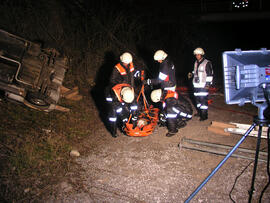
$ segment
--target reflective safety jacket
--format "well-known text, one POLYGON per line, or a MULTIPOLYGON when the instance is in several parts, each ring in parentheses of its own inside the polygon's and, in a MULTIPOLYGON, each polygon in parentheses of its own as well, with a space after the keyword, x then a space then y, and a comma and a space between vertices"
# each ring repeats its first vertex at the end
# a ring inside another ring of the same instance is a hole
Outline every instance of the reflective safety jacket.
POLYGON ((173 98, 178 99, 178 93, 174 91, 169 91, 171 90, 167 91, 166 95, 165 96, 164 101, 169 98, 173 98))
POLYGON ((210 85, 212 82, 213 78, 213 74, 212 63, 208 60, 204 58, 200 61, 196 60, 194 64, 194 68, 193 75, 194 73, 193 82, 193 86, 196 88, 203 88, 207 85, 210 85))
POLYGON ((115 90, 113 88, 120 84, 125 84, 125 86, 130 86, 134 88, 134 79, 137 78, 143 78, 143 71, 144 70, 140 71, 135 70, 135 68, 132 62, 130 63, 126 66, 121 62, 114 66, 110 79, 110 81, 109 85, 106 89, 106 99, 109 103, 110 102, 114 100, 116 95, 118 101, 120 101, 119 97, 115 94, 115 90))
POLYGON ((116 64, 114 68, 111 76, 110 81, 111 88, 116 85, 119 84, 125 83, 131 85, 133 88, 134 84, 134 66, 132 62, 126 66, 122 63, 121 62, 117 64, 116 64))
POLYGON ((166 106, 166 100, 170 98, 173 98, 178 99, 178 93, 174 91, 169 91, 171 90, 163 92, 166 93, 162 96, 164 97, 162 100, 162 105, 164 109, 166 106))
POLYGON ((169 57, 165 57, 167 58, 160 64, 159 73, 158 79, 151 79, 151 83, 155 85, 159 84, 160 82, 162 90, 168 90, 175 91, 176 87, 175 69, 174 65, 170 58, 169 57))
POLYGON ((182 96, 181 100, 187 105, 180 104, 180 100, 178 98, 178 93, 173 91, 167 91, 167 92, 163 101, 163 106, 164 110, 166 107, 166 111, 165 114, 166 118, 177 118, 178 114, 181 118, 188 120, 192 118, 192 108, 188 102, 182 96))

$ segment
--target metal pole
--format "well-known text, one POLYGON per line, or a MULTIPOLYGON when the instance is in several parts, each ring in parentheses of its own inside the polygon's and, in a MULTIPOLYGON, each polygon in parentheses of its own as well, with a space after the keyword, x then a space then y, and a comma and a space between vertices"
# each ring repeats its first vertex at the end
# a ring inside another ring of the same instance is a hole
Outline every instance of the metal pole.
MULTIPOLYGON (((218 155, 224 155, 226 156, 229 151, 230 151, 232 147, 231 146, 223 145, 212 143, 205 142, 183 138, 181 141, 181 144, 179 144, 179 148, 183 148, 191 150, 196 150, 196 151, 212 153, 218 155), (198 147, 195 145, 199 145, 198 147)), ((256 150, 252 150, 238 147, 236 151, 231 156, 231 157, 247 159, 251 160, 255 160, 254 159, 256 153, 256 150), (250 156, 250 157, 247 155, 253 155, 253 157, 250 156), (237 155, 237 151, 239 152, 237 155)), ((262 152, 260 151, 261 158, 258 158, 258 161, 267 162, 267 152, 262 152)))
MULTIPOLYGON (((231 149, 232 146, 219 144, 206 142, 201 141, 197 140, 188 139, 184 137, 183 139, 182 137, 182 143, 188 143, 196 145, 210 147, 215 148, 219 148, 227 150, 227 149, 231 149)), ((256 150, 254 150, 243 148, 238 147, 238 151, 246 153, 254 154, 255 156, 256 150)), ((267 156, 268 153, 263 151, 260 151, 260 154, 264 154, 262 155, 267 156)), ((189 146, 185 146, 185 145, 180 143, 179 146, 180 147, 186 148, 189 146)), ((226 155, 228 153, 227 151, 226 155)), ((192 149, 194 149, 193 147, 192 149)))
POLYGON ((185 201, 185 203, 187 203, 191 201, 192 199, 202 188, 210 179, 219 169, 227 160, 237 148, 245 139, 248 135, 255 127, 258 124, 254 123, 253 123, 243 136, 238 142, 231 150, 226 156, 218 165, 210 174, 196 189, 185 201))

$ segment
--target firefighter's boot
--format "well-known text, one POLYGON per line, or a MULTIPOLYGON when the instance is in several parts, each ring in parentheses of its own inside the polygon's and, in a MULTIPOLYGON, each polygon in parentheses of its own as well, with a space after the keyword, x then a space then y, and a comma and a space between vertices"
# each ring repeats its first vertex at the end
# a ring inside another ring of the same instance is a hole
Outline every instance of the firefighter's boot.
POLYGON ((177 123, 177 127, 178 129, 183 128, 187 125, 186 121, 180 120, 178 120, 177 123))
POLYGON ((168 118, 167 121, 168 133, 165 135, 168 137, 170 137, 174 135, 178 132, 177 127, 177 120, 174 118, 168 118))
POLYGON ((203 121, 208 119, 208 111, 206 110, 201 110, 200 121, 203 121))
POLYGON ((111 126, 111 130, 110 128, 112 137, 116 138, 117 136, 118 138, 117 131, 117 124, 116 123, 112 123, 111 126))

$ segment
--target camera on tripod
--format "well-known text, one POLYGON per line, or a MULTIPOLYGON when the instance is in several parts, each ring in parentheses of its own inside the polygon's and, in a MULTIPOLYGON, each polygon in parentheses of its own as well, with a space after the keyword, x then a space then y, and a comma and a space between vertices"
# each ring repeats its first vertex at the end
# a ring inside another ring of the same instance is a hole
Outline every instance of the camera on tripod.
POLYGON ((243 105, 246 103, 250 103, 254 104, 268 101, 267 100, 270 92, 270 51, 264 48, 260 50, 256 50, 242 51, 241 49, 237 49, 234 51, 227 51, 223 52, 223 67, 224 79, 225 101, 228 104, 234 104, 243 105))

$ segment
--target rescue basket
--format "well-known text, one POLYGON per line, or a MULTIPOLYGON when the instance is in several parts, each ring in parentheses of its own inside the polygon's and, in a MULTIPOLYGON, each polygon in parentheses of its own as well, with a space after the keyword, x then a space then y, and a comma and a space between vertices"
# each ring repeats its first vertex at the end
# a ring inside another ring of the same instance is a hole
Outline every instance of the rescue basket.
POLYGON ((132 123, 131 124, 131 119, 132 115, 131 114, 128 121, 125 125, 124 132, 129 136, 143 137, 152 134, 152 133, 156 126, 158 122, 159 118, 159 110, 158 108, 154 108, 153 106, 148 104, 144 93, 144 86, 143 84, 139 94, 137 98, 137 102, 139 102, 140 97, 142 97, 144 108, 144 110, 139 114, 136 126, 134 127, 132 123))

